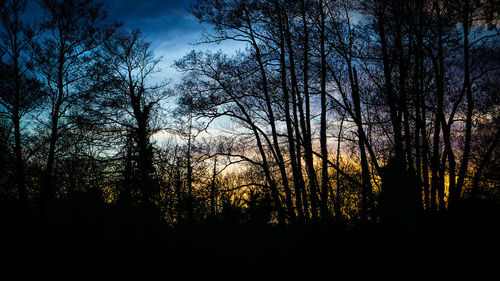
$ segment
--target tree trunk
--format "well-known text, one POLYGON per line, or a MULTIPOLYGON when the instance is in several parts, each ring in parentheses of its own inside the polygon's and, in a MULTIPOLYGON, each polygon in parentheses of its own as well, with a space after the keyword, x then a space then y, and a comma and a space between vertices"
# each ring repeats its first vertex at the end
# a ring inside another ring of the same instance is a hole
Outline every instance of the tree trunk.
POLYGON ((296 195, 297 207, 299 210, 299 214, 305 221, 309 220, 309 205, 305 189, 305 184, 302 169, 301 142, 301 132, 299 128, 299 115, 302 123, 304 116, 302 106, 302 100, 299 91, 295 67, 295 59, 291 37, 288 18, 286 16, 286 27, 285 32, 289 56, 292 87, 292 94, 291 92, 292 99, 295 137, 297 165, 296 167, 299 182, 297 184, 296 195))
POLYGON ((212 220, 214 217, 215 219, 216 211, 216 207, 215 209, 216 201, 215 203, 216 195, 216 186, 217 166, 217 156, 214 157, 213 171, 211 183, 210 194, 210 212, 212 220))
POLYGON ((303 133, 304 151, 305 160, 309 183, 311 206, 311 214, 313 221, 317 220, 318 214, 318 182, 314 166, 311 133, 311 126, 310 122, 311 118, 310 107, 309 84, 309 31, 307 23, 308 23, 306 15, 306 5, 305 0, 301 0, 301 14, 303 23, 304 41, 303 66, 304 93, 305 101, 305 119, 301 124, 303 133))
MULTIPOLYGON (((300 177, 298 169, 295 142, 293 132, 294 130, 290 113, 290 96, 287 83, 286 60, 286 55, 283 18, 281 9, 277 3, 277 6, 278 21, 280 34, 280 58, 281 80, 284 103, 285 118, 287 131, 287 138, 289 147, 290 161, 295 190, 297 208, 300 221, 303 221, 304 217, 302 210, 302 204, 300 194, 302 180, 300 177)), ((294 211, 290 218, 295 218, 294 211)), ((293 85, 292 90, 293 92, 293 85)))
POLYGON ((384 1, 382 10, 378 14, 378 29, 379 35, 381 42, 381 47, 385 87, 386 94, 387 98, 387 102, 389 106, 390 112, 390 116, 394 137, 395 149, 395 153, 394 157, 402 168, 404 162, 403 139, 401 129, 401 122, 399 114, 398 115, 397 100, 394 91, 392 81, 390 65, 390 60, 387 43, 386 32, 385 34, 386 17, 385 13, 387 3, 384 1))
POLYGON ((358 128, 358 144, 360 152, 361 161, 362 179, 362 204, 361 213, 362 219, 366 222, 369 220, 372 201, 372 189, 370 173, 367 157, 365 149, 365 140, 363 139, 364 133, 362 123, 361 107, 358 81, 356 68, 352 68, 352 74, 349 68, 351 78, 352 96, 354 107, 355 120, 358 128))
POLYGON ((274 111, 272 107, 272 103, 270 98, 266 72, 263 60, 262 59, 260 49, 258 45, 254 36, 250 20, 247 14, 247 22, 249 27, 251 40, 252 40, 252 45, 256 53, 255 52, 256 59, 258 63, 262 81, 263 90, 269 123, 271 127, 271 132, 272 136, 274 153, 280 172, 282 180, 285 193, 285 204, 288 211, 288 215, 291 220, 295 220, 295 213, 293 207, 292 198, 283 158, 279 145, 278 136, 276 126, 274 111))
POLYGON ((320 137, 320 146, 322 162, 321 177, 321 195, 320 208, 322 219, 328 219, 330 215, 327 204, 329 187, 328 160, 327 137, 327 124, 326 115, 327 111, 326 90, 326 77, 327 69, 326 62, 325 39, 325 18, 324 5, 322 0, 319 1, 320 17, 320 45, 321 67, 320 71, 321 79, 321 104, 320 137))
POLYGON ((465 141, 460 169, 458 175, 458 179, 455 192, 449 196, 453 198, 451 207, 454 208, 454 204, 459 202, 465 179, 468 168, 468 163, 470 154, 470 150, 472 129, 472 118, 474 106, 474 102, 472 94, 472 88, 470 74, 470 49, 469 42, 470 20, 469 16, 470 14, 470 5, 469 1, 465 1, 464 5, 463 18, 462 22, 464 37, 464 88, 466 92, 467 102, 466 128, 465 137, 465 141))
POLYGON ((26 212, 27 196, 26 191, 24 169, 24 161, 22 153, 21 133, 20 124, 20 89, 21 87, 20 82, 19 63, 18 58, 19 56, 17 42, 17 38, 15 38, 14 47, 13 65, 14 67, 14 101, 12 117, 13 124, 14 130, 14 148, 15 158, 16 176, 16 180, 18 196, 20 211, 21 218, 24 219, 26 212))

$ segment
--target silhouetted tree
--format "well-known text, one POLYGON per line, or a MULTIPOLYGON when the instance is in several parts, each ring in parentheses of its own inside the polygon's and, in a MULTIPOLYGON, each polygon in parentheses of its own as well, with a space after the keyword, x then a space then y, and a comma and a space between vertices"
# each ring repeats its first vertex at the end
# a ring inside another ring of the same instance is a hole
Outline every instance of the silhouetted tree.
POLYGON ((92 112, 119 126, 119 130, 127 133, 134 143, 134 147, 137 151, 137 156, 134 160, 137 164, 141 192, 142 196, 141 200, 144 207, 151 206, 153 198, 158 192, 156 183, 154 178, 155 170, 153 163, 153 148, 150 137, 159 130, 158 121, 160 111, 159 103, 167 98, 171 93, 166 89, 167 82, 157 84, 153 84, 148 81, 158 70, 160 59, 155 56, 151 48, 150 43, 145 41, 140 31, 126 31, 122 30, 115 33, 109 40, 104 43, 104 48, 101 64, 104 68, 100 70, 102 77, 96 78, 103 83, 102 91, 97 100, 97 106, 93 108, 92 112))
POLYGON ((55 190, 53 183, 53 174, 57 148, 57 142, 60 137, 72 125, 68 122, 67 115, 72 106, 81 101, 81 96, 88 94, 83 82, 91 76, 97 48, 113 34, 116 26, 105 25, 104 20, 106 16, 101 4, 97 4, 90 0, 43 0, 40 4, 45 13, 41 26, 41 42, 35 46, 35 62, 37 75, 43 80, 49 92, 48 99, 48 112, 49 146, 41 194, 42 208, 51 200, 55 190))
POLYGON ((16 182, 18 197, 20 204, 20 210, 23 215, 26 211, 27 197, 25 173, 25 157, 23 151, 21 121, 22 117, 39 105, 42 95, 41 84, 28 71, 28 65, 31 61, 31 55, 29 51, 30 45, 33 42, 35 34, 33 28, 23 22, 23 15, 26 5, 26 1, 7 1, 1 8, 1 21, 2 25, 1 42, 2 58, 6 59, 6 65, 2 65, 2 69, 0 103, 5 109, 9 119, 11 120, 14 132, 14 148, 16 176, 16 182))

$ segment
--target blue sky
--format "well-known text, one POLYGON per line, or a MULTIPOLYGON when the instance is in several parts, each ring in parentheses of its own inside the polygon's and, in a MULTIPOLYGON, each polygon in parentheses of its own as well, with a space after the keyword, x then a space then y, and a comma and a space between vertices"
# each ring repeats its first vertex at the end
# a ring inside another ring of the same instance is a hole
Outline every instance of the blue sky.
MULTIPOLYGON (((188 8, 195 0, 96 0, 96 2, 103 3, 108 15, 107 21, 112 22, 119 22, 123 23, 123 28, 131 30, 140 29, 145 36, 146 40, 152 42, 152 46, 156 55, 162 57, 162 61, 160 65, 161 71, 149 82, 153 83, 172 79, 172 88, 176 83, 180 82, 181 74, 172 67, 174 61, 180 59, 194 49, 199 50, 209 50, 214 51, 221 50, 226 53, 233 54, 239 49, 244 49, 245 45, 240 42, 223 42, 220 44, 207 44, 195 45, 193 44, 202 40, 204 31, 209 31, 211 27, 200 24, 196 18, 189 13, 188 8)), ((37 3, 37 0, 28 0, 28 4, 25 16, 28 22, 39 19, 44 15, 37 3)), ((157 134, 155 138, 160 139, 170 134, 157 134)), ((166 102, 172 103, 173 99, 166 102)))
POLYGON ((240 43, 232 42, 225 42, 219 45, 215 44, 192 45, 196 42, 201 40, 203 30, 209 30, 210 27, 199 23, 197 19, 189 13, 188 8, 196 0, 144 0, 140 1, 132 0, 104 0, 103 2, 108 12, 109 19, 118 21, 124 23, 124 28, 131 29, 139 28, 146 36, 147 40, 151 41, 156 54, 163 57, 161 65, 162 72, 157 75, 156 79, 172 79, 176 82, 179 81, 181 75, 171 67, 174 61, 181 58, 192 49, 204 50, 208 49, 212 50, 216 50, 220 49, 227 53, 231 53, 244 46, 240 43))
MULTIPOLYGON (((210 50, 214 51, 221 50, 226 53, 230 54, 234 54, 236 50, 242 49, 246 46, 240 42, 223 42, 220 44, 210 44, 192 45, 203 39, 202 35, 203 31, 209 31, 211 27, 206 25, 202 25, 188 10, 189 6, 197 0, 182 0, 178 1, 172 0, 145 0, 141 1, 127 0, 108 0, 103 1, 108 11, 109 19, 118 21, 124 24, 123 28, 130 29, 135 29, 139 28, 146 36, 147 40, 151 42, 157 56, 162 56, 162 61, 160 65, 162 71, 155 76, 150 82, 158 82, 168 79, 172 79, 172 87, 181 80, 182 74, 176 71, 172 66, 175 60, 181 59, 185 55, 194 49, 199 50, 210 50)), ((221 119, 211 124, 211 128, 218 134, 222 133, 217 128, 222 124, 227 123, 227 119, 221 119)), ((154 139, 159 141, 172 136, 169 132, 163 131, 154 135, 154 139)), ((167 107, 173 106, 173 100, 166 101, 167 107)), ((206 131, 203 136, 209 135, 206 131)))
MULTIPOLYGON (((156 55, 162 57, 161 69, 161 73, 156 74, 155 80, 172 79, 174 83, 179 81, 181 74, 171 67, 174 61, 181 58, 192 49, 203 50, 222 50, 227 53, 233 53, 235 50, 244 48, 243 43, 231 42, 224 42, 218 45, 214 44, 192 45, 202 39, 202 31, 211 29, 210 27, 199 23, 197 19, 189 13, 188 8, 197 0, 96 0, 103 4, 108 13, 108 20, 115 21, 123 23, 123 28, 130 29, 140 29, 144 34, 147 40, 151 42, 156 55)), ((30 0, 28 6, 27 12, 29 16, 40 17, 42 14, 35 0, 30 0)))

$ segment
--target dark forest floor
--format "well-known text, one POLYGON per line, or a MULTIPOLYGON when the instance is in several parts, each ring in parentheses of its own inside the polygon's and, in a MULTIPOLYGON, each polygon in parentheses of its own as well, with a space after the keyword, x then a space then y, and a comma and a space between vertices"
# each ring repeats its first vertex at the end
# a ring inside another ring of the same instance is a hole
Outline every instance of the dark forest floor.
POLYGON ((376 223, 368 225, 334 222, 280 227, 276 225, 255 225, 221 222, 186 224, 171 227, 137 214, 126 224, 118 208, 107 205, 80 210, 75 217, 54 207, 41 227, 34 211, 21 224, 18 217, 4 207, 1 217, 2 272, 11 271, 22 275, 27 274, 42 279, 53 279, 54 274, 71 280, 87 277, 93 280, 98 277, 137 276, 141 279, 148 275, 157 274, 164 276, 201 274, 239 279, 243 275, 265 274, 281 277, 297 274, 321 273, 334 278, 341 272, 355 275, 404 269, 409 273, 417 273, 433 269, 458 271, 479 269, 483 272, 500 267, 500 205, 495 202, 482 202, 472 207, 467 207, 454 214, 424 215, 419 219, 418 226, 407 232, 405 227, 376 223))

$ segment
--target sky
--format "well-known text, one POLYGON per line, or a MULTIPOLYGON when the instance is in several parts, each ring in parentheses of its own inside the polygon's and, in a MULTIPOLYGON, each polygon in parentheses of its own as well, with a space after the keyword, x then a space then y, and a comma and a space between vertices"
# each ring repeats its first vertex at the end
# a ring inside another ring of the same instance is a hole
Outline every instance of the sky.
MULTIPOLYGON (((181 74, 172 67, 174 61, 180 59, 190 51, 194 49, 199 50, 221 50, 229 54, 233 53, 238 49, 244 49, 244 44, 236 42, 224 42, 220 44, 211 44, 193 45, 203 39, 202 34, 204 30, 209 31, 211 27, 202 24, 192 15, 188 11, 189 6, 197 0, 97 0, 96 2, 103 3, 108 15, 108 20, 112 22, 116 21, 123 23, 123 28, 132 30, 135 29, 140 29, 145 36, 146 40, 152 42, 152 46, 156 55, 162 57, 162 61, 160 67, 162 71, 155 76, 154 80, 172 79, 174 84, 180 81, 181 74)), ((28 1, 27 13, 36 17, 40 17, 42 13, 36 2, 38 1, 28 1)))
MULTIPOLYGON (((170 86, 173 87, 181 81, 182 74, 172 66, 174 62, 187 54, 192 50, 207 50, 216 51, 220 50, 228 54, 234 54, 237 50, 246 48, 242 42, 229 42, 195 45, 195 43, 203 40, 203 31, 210 31, 211 27, 200 23, 194 16, 189 13, 188 8, 197 0, 95 0, 99 3, 103 3, 108 15, 107 22, 119 22, 123 24, 122 28, 130 30, 140 29, 147 41, 151 42, 154 53, 163 59, 159 65, 160 71, 148 82, 155 83, 171 80, 170 86)), ((43 13, 35 0, 28 0, 26 15, 29 20, 36 20, 42 17, 43 13)), ((167 136, 163 132, 154 137, 160 139, 167 136)), ((173 100, 166 101, 170 106, 173 100)))
MULTIPOLYGON (((160 65, 162 71, 154 76, 153 82, 158 82, 167 79, 172 79, 172 86, 181 81, 182 74, 176 71, 172 66, 175 60, 181 59, 185 55, 194 49, 199 50, 210 50, 214 51, 221 50, 226 53, 233 54, 237 50, 245 47, 241 42, 224 42, 220 44, 209 44, 193 45, 203 39, 203 31, 209 31, 211 27, 206 25, 202 25, 188 10, 189 6, 197 0, 127 0, 103 0, 108 13, 109 20, 115 20, 123 23, 123 28, 130 29, 140 29, 146 37, 147 40, 152 42, 152 46, 156 54, 162 57, 162 61, 160 65)), ((163 131, 155 135, 153 139, 160 140, 166 137, 171 137, 170 133, 163 131)))
POLYGON ((146 36, 147 40, 152 42, 152 46, 156 54, 162 57, 162 62, 160 66, 162 70, 155 79, 172 79, 174 83, 179 82, 181 75, 172 66, 175 60, 180 59, 190 51, 194 49, 201 50, 221 50, 227 53, 232 53, 236 50, 244 47, 241 43, 231 42, 226 42, 219 44, 211 44, 193 45, 203 39, 202 34, 203 30, 210 30, 210 27, 202 24, 192 15, 188 11, 189 6, 195 2, 195 0, 102 0, 108 12, 108 16, 110 20, 115 20, 123 23, 123 27, 127 29, 135 29, 139 28, 146 36))
POLYGON ((103 2, 108 12, 108 16, 110 20, 115 20, 123 23, 125 29, 140 29, 146 35, 146 39, 151 42, 156 54, 163 57, 161 65, 162 71, 159 75, 158 79, 172 79, 178 82, 180 75, 171 66, 174 61, 181 58, 195 46, 191 45, 200 39, 203 27, 194 16, 190 15, 187 9, 195 0, 182 0, 178 1, 174 0, 106 0, 101 2, 103 2))

